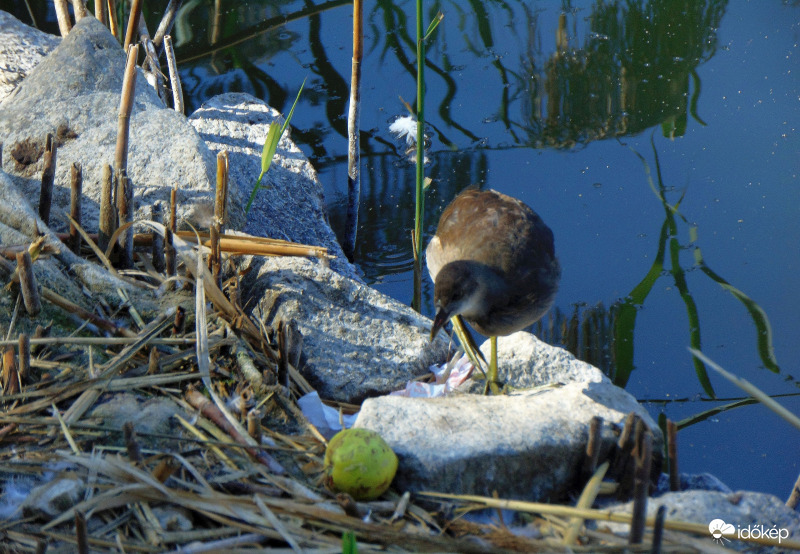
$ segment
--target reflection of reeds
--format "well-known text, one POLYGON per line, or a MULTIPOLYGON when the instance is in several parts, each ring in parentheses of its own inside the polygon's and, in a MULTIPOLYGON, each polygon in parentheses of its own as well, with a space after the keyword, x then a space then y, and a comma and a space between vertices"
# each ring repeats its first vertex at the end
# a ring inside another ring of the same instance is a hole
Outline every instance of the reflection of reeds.
POLYGON ((700 83, 695 68, 714 53, 716 46, 716 32, 727 2, 715 0, 691 3, 662 0, 642 3, 600 3, 592 10, 590 32, 581 48, 570 47, 566 35, 566 18, 562 15, 556 37, 557 49, 545 62, 537 61, 541 51, 530 47, 520 74, 520 86, 524 92, 522 125, 528 134, 528 142, 537 147, 565 148, 609 137, 638 133, 655 125, 661 125, 665 136, 680 136, 685 132, 688 113, 703 124, 696 112, 700 83), (694 94, 689 94, 691 76, 694 94))
POLYGON ((533 330, 538 337, 549 344, 561 345, 579 359, 591 364, 600 369, 613 380, 615 369, 615 349, 614 330, 617 312, 616 304, 607 309, 601 301, 594 306, 574 305, 572 313, 566 313, 555 307, 547 316, 535 324, 533 330))

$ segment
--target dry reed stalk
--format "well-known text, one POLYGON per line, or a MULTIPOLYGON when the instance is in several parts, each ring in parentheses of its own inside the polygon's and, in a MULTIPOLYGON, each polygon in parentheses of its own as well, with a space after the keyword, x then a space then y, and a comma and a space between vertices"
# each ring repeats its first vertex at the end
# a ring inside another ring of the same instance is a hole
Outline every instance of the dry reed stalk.
POLYGON ((101 251, 105 251, 108 247, 110 238, 114 234, 117 225, 116 218, 116 212, 113 201, 113 170, 111 166, 107 164, 103 166, 101 182, 101 193, 99 225, 97 244, 101 251))
POLYGON ((162 43, 170 33, 174 22, 183 0, 170 0, 153 38, 155 45, 160 48, 162 43))
POLYGON ((30 337, 24 333, 20 333, 18 341, 18 370, 21 382, 26 382, 30 377, 31 355, 31 344, 30 337))
POLYGON ((90 551, 87 527, 84 515, 79 511, 75 511, 74 516, 74 520, 76 532, 76 549, 79 554, 89 554, 90 551))
MULTIPOLYGON (((138 54, 138 45, 134 44, 129 47, 126 44, 127 61, 123 79, 123 83, 118 118, 118 126, 114 168, 117 173, 123 169, 127 169, 130 118, 132 112, 136 78, 136 61, 138 54)), ((141 4, 141 0, 134 0, 134 4, 141 4)))
POLYGON ((141 460, 141 450, 138 443, 133 423, 129 421, 123 424, 122 430, 128 458, 133 463, 139 463, 141 460))
MULTIPOLYGON (((331 257, 325 247, 293 243, 283 240, 258 237, 222 234, 220 238, 220 251, 226 253, 234 255, 287 256, 314 257, 326 259, 331 257)), ((200 238, 200 244, 210 249, 211 245, 209 233, 189 231, 180 231, 176 233, 179 238, 191 244, 198 244, 198 235, 200 238)), ((139 233, 134 235, 134 245, 142 247, 146 247, 152 244, 152 233, 139 233)))
POLYGON ((15 361, 14 349, 11 346, 5 349, 2 358, 2 376, 3 386, 2 391, 4 396, 18 394, 21 389, 20 376, 15 361))
POLYGON ((208 263, 213 278, 218 287, 221 287, 221 273, 222 261, 219 241, 222 231, 226 213, 226 207, 228 180, 228 156, 227 151, 218 152, 217 159, 217 167, 214 210, 214 216, 211 223, 209 233, 209 246, 211 251, 208 263))
POLYGON ((662 550, 663 537, 664 533, 664 524, 666 513, 666 505, 662 505, 658 507, 653 527, 651 549, 651 554, 661 554, 662 550))
POLYGON ((175 56, 171 35, 164 36, 164 46, 165 56, 167 60, 168 69, 173 99, 173 109, 182 114, 184 111, 184 104, 182 86, 177 68, 177 62, 175 56))
MULTIPOLYGON (((115 39, 119 39, 119 26, 117 20, 117 5, 116 0, 108 0, 109 29, 115 39)), ((103 0, 96 0, 101 1, 103 0)))
POLYGON ((78 227, 81 223, 82 176, 82 171, 79 163, 73 162, 71 166, 70 197, 70 212, 72 220, 69 227, 69 245, 71 250, 77 254, 80 254, 81 244, 81 236, 78 231, 78 227))
POLYGON ((800 477, 799 475, 786 502, 786 506, 795 511, 800 503, 800 477))
POLYGON ((277 383, 288 391, 290 386, 289 373, 289 344, 290 340, 289 333, 289 325, 282 320, 278 322, 277 332, 278 352, 279 352, 277 376, 277 383))
POLYGON ((619 481, 621 485, 619 491, 621 495, 626 494, 624 480, 628 478, 626 470, 630 463, 630 454, 633 448, 633 439, 636 424, 639 418, 633 411, 627 416, 621 433, 616 444, 613 461, 609 474, 610 477, 619 481))
MULTIPOLYGON (((587 483, 582 492, 576 504, 576 508, 591 508, 598 495, 603 479, 610 465, 607 460, 596 470, 587 483)), ((575 544, 579 533, 584 523, 584 518, 570 518, 570 522, 564 534, 563 543, 568 546, 575 544)))
POLYGON ((148 362, 148 366, 147 375, 155 375, 160 373, 159 358, 160 358, 158 350, 155 346, 152 346, 149 353, 148 362))
POLYGON ((135 44, 135 38, 139 23, 139 20, 141 16, 141 9, 143 0, 132 0, 129 19, 124 43, 123 47, 126 53, 131 45, 135 44))
POLYGON ((88 311, 66 299, 46 287, 41 287, 41 294, 42 298, 69 312, 74 314, 82 319, 87 320, 103 330, 116 334, 127 336, 132 336, 132 332, 127 329, 121 328, 117 326, 112 322, 94 314, 88 311))
POLYGON ((600 452, 602 445, 602 439, 603 419, 598 416, 594 416, 590 422, 587 444, 585 451, 584 465, 582 470, 582 474, 584 479, 591 477, 595 473, 599 459, 600 452))
POLYGON ((247 414, 247 427, 248 433, 253 440, 259 444, 261 444, 262 438, 261 418, 262 414, 257 410, 250 410, 247 414))
POLYGON ((62 38, 67 36, 72 27, 69 13, 67 0, 53 0, 60 33, 62 38))
POLYGON ((95 17, 107 28, 109 28, 108 5, 106 0, 95 0, 95 17))
MULTIPOLYGON (((164 238, 157 233, 152 233, 152 246, 151 251, 152 263, 155 270, 160 273, 164 273, 165 267, 164 238)), ((163 224, 163 213, 161 201, 156 201, 151 207, 151 220, 157 223, 163 224)), ((134 244, 136 244, 136 235, 134 235, 134 244)))
MULTIPOLYGON (((170 190, 169 219, 168 224, 165 228, 164 234, 165 246, 165 255, 166 277, 170 278, 176 275, 177 269, 177 255, 173 238, 176 228, 176 216, 177 184, 170 190)), ((173 290, 175 285, 174 281, 169 281, 167 285, 168 290, 173 290)))
POLYGON ((73 9, 75 16, 76 23, 89 15, 86 5, 85 0, 72 0, 73 9))
POLYGON ((633 502, 631 528, 629 536, 629 544, 639 544, 643 542, 645 528, 647 504, 649 494, 652 457, 652 435, 643 422, 637 426, 636 446, 632 454, 635 462, 633 502))
POLYGON ((361 64, 363 56, 363 31, 362 14, 363 10, 361 0, 353 0, 353 51, 351 69, 350 97, 348 119, 348 202, 343 249, 348 260, 352 262, 354 258, 357 230, 361 183, 360 182, 360 144, 359 140, 360 130, 360 102, 361 64))
POLYGON ((186 400, 205 417, 210 420, 221 429, 227 433, 236 443, 245 446, 245 450, 255 459, 270 469, 271 472, 282 476, 286 471, 279 462, 267 453, 251 446, 249 441, 235 428, 218 407, 195 389, 189 389, 186 394, 186 400))
POLYGON ((124 231, 120 241, 121 253, 119 262, 121 267, 126 269, 133 268, 133 249, 134 245, 133 236, 133 215, 134 211, 133 200, 133 185, 128 177, 125 169, 120 169, 116 172, 117 180, 117 208, 119 225, 118 232, 124 231))
POLYGON ((28 250, 16 254, 17 268, 17 273, 19 277, 20 290, 22 295, 26 312, 31 316, 37 315, 42 309, 38 284, 35 277, 35 273, 33 269, 31 256, 28 250))
POLYGON ((156 91, 165 106, 167 105, 166 98, 163 73, 158 58, 158 54, 152 40, 151 40, 144 17, 140 17, 137 31, 139 36, 139 40, 143 47, 145 52, 145 58, 142 64, 142 68, 148 82, 156 91))
POLYGON ((674 421, 667 419, 667 444, 669 469, 670 491, 677 491, 681 490, 677 450, 677 438, 678 430, 677 425, 674 421))
POLYGON ((178 336, 184 334, 185 330, 185 309, 179 305, 176 309, 171 332, 172 336, 178 336))
POLYGON ((52 134, 48 133, 45 140, 45 150, 43 160, 43 169, 41 179, 41 184, 39 204, 39 214, 44 223, 49 226, 56 164, 57 147, 52 134))

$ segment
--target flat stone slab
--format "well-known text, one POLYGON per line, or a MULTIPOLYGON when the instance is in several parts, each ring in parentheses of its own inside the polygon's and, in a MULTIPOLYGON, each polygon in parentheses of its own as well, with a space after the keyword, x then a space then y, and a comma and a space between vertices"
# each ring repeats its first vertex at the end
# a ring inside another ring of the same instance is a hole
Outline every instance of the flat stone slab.
POLYGON ((584 485, 578 481, 583 462, 590 421, 596 415, 605 420, 600 461, 602 462, 617 438, 611 424, 621 425, 629 412, 637 413, 655 434, 654 452, 659 452, 662 437, 657 425, 630 394, 606 381, 569 384, 496 396, 457 394, 431 399, 387 397, 367 399, 354 426, 375 430, 385 439, 398 455, 399 467, 394 486, 400 491, 433 490, 461 494, 492 495, 495 491, 504 498, 544 501, 561 500, 584 485))

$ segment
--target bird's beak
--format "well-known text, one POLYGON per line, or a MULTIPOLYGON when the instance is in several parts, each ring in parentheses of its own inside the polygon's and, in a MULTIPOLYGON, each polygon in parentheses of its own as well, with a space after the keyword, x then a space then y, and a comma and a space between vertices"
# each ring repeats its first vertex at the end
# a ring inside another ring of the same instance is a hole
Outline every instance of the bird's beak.
POLYGON ((435 315, 431 331, 430 340, 433 341, 436 336, 441 328, 445 325, 449 318, 449 314, 443 309, 439 309, 435 315))

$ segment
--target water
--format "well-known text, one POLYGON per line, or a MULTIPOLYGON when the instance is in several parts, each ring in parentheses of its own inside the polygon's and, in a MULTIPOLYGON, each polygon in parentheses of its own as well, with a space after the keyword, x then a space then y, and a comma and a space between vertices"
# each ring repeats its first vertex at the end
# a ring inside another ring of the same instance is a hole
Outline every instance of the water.
MULTIPOLYGON (((464 187, 477 183, 519 197, 536 209, 553 230, 564 274, 555 310, 566 332, 542 333, 551 341, 587 345, 582 355, 618 374, 633 369, 626 387, 653 413, 678 421, 741 397, 742 392, 711 372, 708 379, 720 401, 710 401, 686 347, 693 344, 721 365, 771 394, 797 395, 800 316, 800 156, 799 5, 795 2, 643 2, 627 12, 627 3, 515 2, 425 2, 426 24, 439 9, 446 15, 429 46, 426 74, 432 186, 427 196, 427 237, 433 233, 441 209, 464 187)), ((225 10, 215 14, 212 2, 186 1, 174 34, 189 113, 210 96, 225 91, 246 91, 287 112, 304 77, 309 79, 292 121, 292 135, 319 169, 333 227, 341 235, 346 203, 346 120, 351 51, 351 5, 344 2, 224 2, 225 10)), ((388 127, 395 117, 408 114, 399 98, 415 103, 414 3, 378 1, 366 3, 362 99, 362 196, 357 261, 368 283, 403 302, 411 302, 414 171, 388 127)), ((682 430, 678 438, 681 470, 714 473, 733 488, 771 492, 785 499, 800 471, 800 433, 760 405, 752 405, 717 414, 682 430)), ((788 395, 779 401, 800 415, 800 398, 788 395)), ((431 285, 424 282, 423 311, 431 314, 431 285)), ((149 27, 154 29, 161 14, 148 14, 149 27)))

